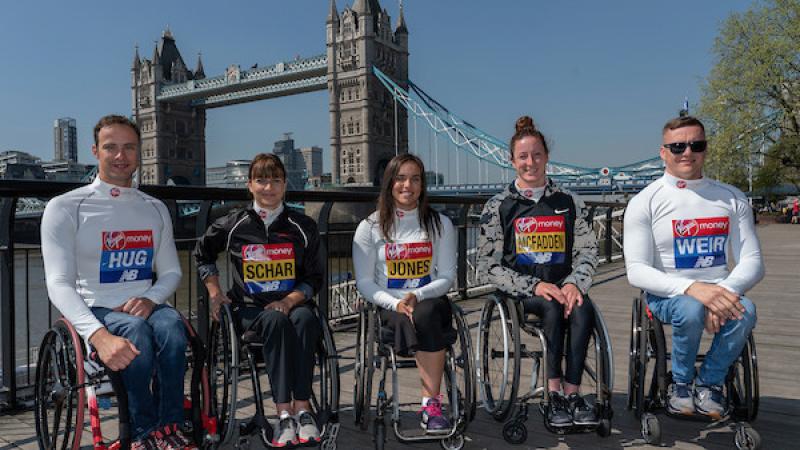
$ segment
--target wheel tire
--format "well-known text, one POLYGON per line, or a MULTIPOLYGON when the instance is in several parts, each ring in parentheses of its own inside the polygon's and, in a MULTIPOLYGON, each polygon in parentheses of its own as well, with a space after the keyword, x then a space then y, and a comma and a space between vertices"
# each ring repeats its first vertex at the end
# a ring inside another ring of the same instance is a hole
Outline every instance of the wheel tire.
POLYGON ((599 436, 605 438, 611 435, 612 431, 612 427, 610 419, 601 419, 597 428, 596 431, 599 436))
POLYGON ((238 425, 235 418, 240 360, 240 355, 237 335, 231 311, 228 305, 223 305, 220 309, 220 320, 212 325, 210 333, 208 358, 209 384, 212 416, 216 417, 219 436, 219 445, 227 443, 236 435, 238 425))
POLYGON ((39 448, 48 448, 70 450, 78 450, 80 446, 86 400, 85 390, 81 387, 85 381, 83 366, 83 352, 82 343, 77 337, 77 333, 65 321, 59 320, 45 335, 39 348, 39 354, 35 376, 35 422, 39 448), (55 406, 52 424, 47 411, 55 406), (55 379, 59 380, 56 384, 55 379))
POLYGON ((444 439, 440 441, 440 445, 443 450, 460 450, 464 447, 465 441, 463 434, 459 433, 451 437, 444 439))
POLYGON ((761 442, 760 434, 755 429, 748 425, 742 425, 737 427, 734 441, 738 450, 755 450, 760 448, 761 442))
POLYGON ((457 305, 453 305, 453 315, 458 336, 458 340, 451 350, 457 353, 454 355, 456 364, 454 368, 456 375, 457 387, 460 394, 460 407, 465 419, 465 425, 474 419, 476 412, 476 385, 472 344, 470 333, 462 311, 457 305))
POLYGON ((319 315, 320 311, 316 310, 322 332, 317 348, 314 372, 314 379, 320 379, 318 393, 312 389, 311 402, 319 422, 324 425, 324 434, 328 430, 331 423, 338 421, 340 378, 338 361, 336 349, 327 320, 319 315))
POLYGON ((642 415, 641 422, 641 433, 646 443, 653 445, 660 445, 661 441, 661 430, 660 423, 657 417, 649 412, 642 415))
POLYGON ((502 434, 505 441, 510 444, 515 445, 519 445, 526 442, 528 433, 525 424, 517 420, 513 420, 506 423, 503 427, 502 434))
POLYGON ((383 450, 385 446, 386 438, 386 427, 385 423, 381 420, 375 419, 374 426, 373 437, 376 450, 383 450))
POLYGON ((366 316, 366 311, 363 303, 359 310, 359 316, 357 332, 357 341, 355 350, 354 371, 354 380, 355 384, 353 402, 354 409, 355 425, 360 427, 363 431, 364 425, 363 396, 364 398, 364 367, 365 363, 364 350, 366 339, 366 329, 367 325, 366 316))
POLYGON ((641 346, 639 341, 642 337, 641 328, 641 296, 634 299, 631 321, 631 333, 629 351, 629 362, 627 410, 633 410, 638 418, 641 414, 637 407, 638 391, 638 386, 642 381, 639 368, 639 350, 641 346))
POLYGON ((505 421, 512 411, 516 399, 520 376, 520 349, 519 320, 515 305, 509 299, 497 297, 491 297, 483 306, 479 327, 479 344, 477 360, 481 366, 479 384, 485 409, 496 420, 500 422, 505 421), (503 366, 499 371, 494 369, 492 362, 499 351, 503 356, 503 366), (502 338, 503 342, 510 342, 509 346, 497 347, 491 338, 502 338), (497 382, 497 386, 492 385, 497 382))

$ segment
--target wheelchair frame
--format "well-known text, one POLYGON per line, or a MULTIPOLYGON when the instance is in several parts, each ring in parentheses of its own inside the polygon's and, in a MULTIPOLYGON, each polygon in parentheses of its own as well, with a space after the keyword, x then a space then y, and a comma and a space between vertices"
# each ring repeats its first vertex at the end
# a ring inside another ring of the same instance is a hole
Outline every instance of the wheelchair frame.
POLYGON ((457 337, 456 343, 446 349, 444 378, 452 422, 450 430, 442 434, 410 433, 401 429, 400 407, 411 405, 399 403, 399 391, 398 368, 417 368, 416 360, 407 358, 399 359, 392 346, 380 341, 382 324, 380 320, 378 307, 361 299, 358 307, 359 315, 354 375, 356 383, 354 394, 355 423, 363 430, 368 429, 372 404, 372 386, 375 369, 379 369, 380 376, 375 404, 375 414, 373 432, 375 448, 379 450, 384 448, 386 440, 385 412, 391 410, 390 418, 396 439, 402 443, 427 442, 439 442, 444 450, 458 450, 464 446, 464 434, 470 422, 474 419, 476 408, 475 378, 473 369, 471 337, 461 307, 451 302, 457 337), (391 396, 387 396, 385 387, 387 370, 391 370, 392 388, 391 396))
MULTIPOLYGON (((35 378, 34 411, 39 448, 51 450, 79 450, 85 417, 85 409, 88 405, 94 450, 129 450, 131 441, 127 395, 120 373, 108 370, 94 353, 86 359, 88 345, 79 336, 73 325, 61 317, 45 335, 40 346, 35 378), (119 431, 117 440, 107 443, 102 434, 98 395, 106 393, 109 381, 117 400, 119 431), (51 407, 55 407, 53 424, 49 421, 48 412, 51 407), (64 408, 66 413, 63 431, 61 417, 64 408)), ((190 323, 181 315, 182 320, 187 329, 190 352, 186 359, 191 378, 189 398, 184 397, 184 409, 187 417, 182 425, 186 433, 199 447, 216 440, 216 419, 209 414, 208 372, 205 363, 204 347, 190 323)))
MULTIPOLYGON (((642 436, 647 443, 658 444, 661 440, 661 425, 655 413, 663 410, 669 416, 685 419, 707 421, 715 421, 709 417, 701 415, 688 416, 671 414, 667 411, 667 390, 672 381, 672 374, 667 369, 667 363, 671 358, 671 352, 667 351, 664 325, 652 314, 647 305, 644 291, 634 301, 633 305, 629 354, 628 410, 633 410, 636 418, 640 420, 642 436)), ((754 337, 751 333, 740 355, 728 371, 725 381, 725 389, 729 412, 717 422, 732 422, 735 431, 734 442, 738 449, 756 449, 760 447, 760 434, 748 423, 757 417, 759 402, 759 387, 757 357, 754 337)), ((698 354, 695 362, 703 362, 705 354, 698 354)))
POLYGON ((492 294, 482 308, 478 334, 478 346, 476 356, 478 380, 484 408, 496 421, 506 421, 517 403, 519 411, 503 426, 503 437, 509 443, 520 444, 526 441, 528 432, 524 423, 528 416, 528 402, 539 397, 543 400, 538 404, 546 428, 553 433, 562 434, 577 432, 596 431, 602 438, 610 435, 613 412, 611 407, 614 367, 610 337, 601 312, 593 302, 596 320, 592 338, 597 363, 595 369, 586 364, 585 371, 594 382, 596 387, 595 407, 599 421, 598 425, 552 428, 546 418, 546 411, 549 406, 549 393, 547 387, 547 342, 541 326, 541 319, 526 320, 522 304, 501 293, 492 294), (532 359, 533 366, 529 392, 519 396, 520 366, 523 357, 532 359), (539 340, 541 350, 529 350, 521 341, 520 329, 539 340), (490 366, 491 361, 502 357, 502 368, 496 381, 490 366), (492 337, 503 343, 496 347, 491 341, 492 337))
MULTIPOLYGON (((230 305, 224 304, 220 309, 220 321, 214 323, 210 329, 209 350, 209 366, 213 372, 210 383, 212 394, 212 410, 218 418, 221 438, 219 444, 232 444, 237 448, 243 445, 254 432, 258 432, 263 445, 268 448, 272 447, 272 427, 269 423, 265 412, 256 354, 263 344, 242 342, 242 334, 238 321, 234 320, 230 305), (238 384, 242 368, 248 370, 255 397, 256 415, 244 422, 236 418, 238 384), (220 344, 223 358, 217 359, 220 344), (222 386, 218 384, 221 376, 222 386)), ((340 385, 338 355, 327 320, 321 317, 316 304, 309 303, 321 325, 322 331, 320 342, 317 349, 314 379, 318 376, 321 382, 319 399, 312 389, 311 406, 321 427, 319 444, 323 450, 335 450, 339 428, 338 417, 340 385)))

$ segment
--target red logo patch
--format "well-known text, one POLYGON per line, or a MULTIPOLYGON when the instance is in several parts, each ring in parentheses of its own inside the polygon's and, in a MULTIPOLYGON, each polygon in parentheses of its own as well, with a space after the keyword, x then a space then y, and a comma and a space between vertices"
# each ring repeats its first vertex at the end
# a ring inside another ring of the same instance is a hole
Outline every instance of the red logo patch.
POLYGON ((404 212, 400 210, 396 210, 396 215, 401 218, 404 217, 405 213, 404 212))
POLYGON ((698 234, 699 228, 697 221, 693 219, 687 220, 674 220, 674 227, 675 235, 681 237, 694 236, 698 234))
POLYGON ((678 180, 676 183, 676 187, 680 189, 682 189, 686 187, 687 185, 686 181, 682 180, 678 180))
POLYGON ((115 187, 110 189, 110 195, 113 197, 118 197, 120 194, 121 193, 119 188, 115 187))

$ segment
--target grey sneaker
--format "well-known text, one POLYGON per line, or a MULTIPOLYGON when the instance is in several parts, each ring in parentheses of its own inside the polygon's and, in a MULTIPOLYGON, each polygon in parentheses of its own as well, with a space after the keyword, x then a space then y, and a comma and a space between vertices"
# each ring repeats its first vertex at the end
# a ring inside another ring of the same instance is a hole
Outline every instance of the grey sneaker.
POLYGON ((562 396, 560 392, 552 391, 549 395, 550 404, 549 405, 546 416, 550 426, 559 428, 562 427, 570 427, 573 423, 569 410, 569 402, 562 396))
POLYGON ((667 408, 670 413, 674 414, 693 415, 695 410, 695 404, 693 401, 689 384, 676 382, 669 386, 667 408))
POLYGON ((305 411, 301 411, 296 417, 295 419, 298 425, 297 434, 297 439, 300 444, 315 443, 320 442, 320 433, 314 417, 310 412, 305 411))
POLYGON ((727 403, 723 393, 723 386, 705 385, 696 385, 694 395, 694 406, 697 412, 710 417, 716 420, 720 419, 727 414, 727 403))
POLYGON ((288 445, 295 445, 298 443, 297 438, 297 427, 294 418, 291 416, 287 415, 281 417, 275 427, 273 437, 272 445, 276 447, 284 447, 288 445))
POLYGON ((568 395, 567 400, 569 404, 569 410, 572 416, 572 421, 574 425, 584 426, 597 425, 599 422, 593 406, 588 405, 583 397, 577 393, 568 395))

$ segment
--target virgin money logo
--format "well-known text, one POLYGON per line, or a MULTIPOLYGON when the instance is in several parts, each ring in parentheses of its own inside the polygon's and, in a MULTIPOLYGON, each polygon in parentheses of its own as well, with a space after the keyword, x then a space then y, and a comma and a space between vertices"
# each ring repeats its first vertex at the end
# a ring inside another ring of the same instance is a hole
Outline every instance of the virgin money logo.
POLYGON ((253 245, 249 246, 246 246, 244 252, 244 259, 254 261, 266 261, 270 259, 262 245, 253 245))
POLYGON ((107 249, 112 250, 123 250, 126 246, 126 236, 124 232, 120 231, 108 232, 105 238, 105 244, 107 249))
POLYGON ((400 259, 404 256, 406 252, 406 248, 404 244, 387 244, 387 248, 386 250, 388 259, 400 259))
POLYGON ((692 219, 687 220, 676 220, 674 223, 675 234, 681 237, 696 236, 699 230, 699 226, 696 220, 692 219))
POLYGON ((519 232, 524 233, 535 233, 538 227, 538 223, 536 217, 526 217, 518 219, 517 224, 517 228, 519 232))

